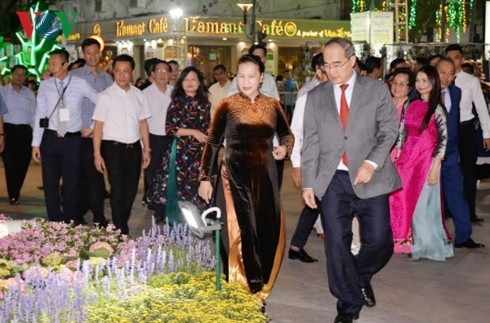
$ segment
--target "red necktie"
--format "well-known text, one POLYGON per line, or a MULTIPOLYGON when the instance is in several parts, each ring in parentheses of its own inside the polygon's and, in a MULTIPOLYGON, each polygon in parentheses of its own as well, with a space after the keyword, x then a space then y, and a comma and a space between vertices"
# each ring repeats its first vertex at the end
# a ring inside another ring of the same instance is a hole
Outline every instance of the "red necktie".
MULTIPOLYGON (((342 93, 341 91, 340 110, 340 118, 342 125, 344 129, 346 128, 348 119, 349 109, 347 101, 345 94, 345 92, 349 84, 342 84, 340 86, 342 93)), ((343 152, 342 159, 343 163, 347 166, 348 165, 346 151, 343 152)))

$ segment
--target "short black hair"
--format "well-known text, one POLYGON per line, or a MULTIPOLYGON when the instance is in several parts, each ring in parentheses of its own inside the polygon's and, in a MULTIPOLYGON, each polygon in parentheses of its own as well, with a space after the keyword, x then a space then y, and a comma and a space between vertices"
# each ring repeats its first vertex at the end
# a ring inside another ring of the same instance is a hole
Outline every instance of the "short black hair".
POLYGON ((430 65, 430 61, 427 57, 423 56, 420 56, 416 58, 416 62, 421 65, 423 66, 430 65))
POLYGON ((97 45, 99 48, 100 50, 101 46, 101 45, 99 41, 93 38, 86 38, 82 43, 81 45, 82 51, 87 47, 93 45, 97 45))
POLYGON ((143 65, 145 71, 148 76, 150 75, 153 70, 154 72, 154 66, 161 61, 160 59, 156 58, 152 58, 145 60, 144 65, 144 67, 143 65))
POLYGON ((382 66, 382 62, 381 58, 373 56, 371 56, 367 58, 364 64, 365 64, 366 71, 369 73, 372 73, 375 68, 376 68, 380 69, 382 66))
POLYGON ((151 72, 155 72, 156 70, 156 68, 158 64, 165 64, 168 68, 170 73, 172 70, 172 69, 169 63, 168 62, 164 60, 158 59, 159 60, 155 62, 152 66, 151 72))
POLYGON ((357 56, 356 58, 356 64, 361 71, 366 71, 366 66, 357 56))
POLYGON ((11 70, 11 74, 12 74, 18 69, 23 69, 25 72, 27 76, 28 71, 27 67, 26 67, 23 65, 18 64, 18 65, 13 66, 11 70))
POLYGON ((115 67, 117 62, 129 62, 133 71, 135 68, 135 63, 134 58, 126 54, 122 54, 118 56, 113 60, 112 66, 113 70, 115 67))
POLYGON ((256 44, 252 45, 249 49, 248 52, 249 55, 253 55, 253 53, 256 49, 260 49, 264 51, 264 55, 267 55, 267 50, 265 46, 261 44, 256 44))
POLYGON ((171 60, 167 62, 170 64, 174 64, 178 66, 180 66, 178 62, 175 60, 171 60))
POLYGON ((438 67, 442 62, 446 62, 449 63, 454 66, 454 62, 451 58, 447 57, 441 57, 437 63, 436 63, 435 67, 438 68, 438 67))
POLYGON ((262 75, 265 71, 265 66, 260 57, 256 55, 247 54, 240 57, 240 58, 238 61, 238 66, 242 64, 250 62, 258 66, 259 68, 260 73, 262 73, 262 75))
POLYGON ((390 69, 393 70, 398 65, 404 63, 406 63, 406 60, 402 58, 398 57, 391 61, 390 65, 390 69))
POLYGON ((213 69, 213 73, 214 72, 217 70, 223 70, 225 72, 227 71, 226 67, 222 64, 220 64, 216 65, 213 69))
POLYGON ((323 66, 324 61, 323 60, 323 53, 319 52, 321 53, 316 53, 312 58, 311 67, 313 71, 317 68, 315 67, 319 67, 323 66))
POLYGON ((463 48, 458 44, 450 44, 445 48, 445 52, 446 54, 450 51, 458 51, 462 54, 464 54, 463 48))
POLYGON ((69 56, 70 56, 67 50, 63 48, 59 49, 56 49, 50 52, 50 56, 55 55, 59 55, 63 63, 67 63, 69 60, 69 56))
POLYGON ((463 66, 461 66, 464 71, 472 75, 475 73, 475 68, 473 64, 469 62, 466 62, 461 65, 463 66))
POLYGON ((86 62, 86 60, 82 58, 80 58, 75 61, 69 64, 68 69, 70 71, 72 70, 75 65, 77 65, 78 68, 85 66, 86 62))
POLYGON ((436 59, 436 58, 440 60, 440 59, 444 58, 444 56, 439 54, 435 54, 428 57, 429 62, 430 62, 435 59, 436 59))

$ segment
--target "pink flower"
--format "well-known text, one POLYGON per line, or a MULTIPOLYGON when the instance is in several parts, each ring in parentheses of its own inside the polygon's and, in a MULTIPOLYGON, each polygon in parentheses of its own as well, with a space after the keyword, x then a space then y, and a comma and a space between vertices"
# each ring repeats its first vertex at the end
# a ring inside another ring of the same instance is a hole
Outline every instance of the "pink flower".
POLYGON ((114 251, 110 244, 106 242, 97 242, 93 244, 89 247, 89 252, 94 254, 99 257, 108 258, 113 255, 114 251))

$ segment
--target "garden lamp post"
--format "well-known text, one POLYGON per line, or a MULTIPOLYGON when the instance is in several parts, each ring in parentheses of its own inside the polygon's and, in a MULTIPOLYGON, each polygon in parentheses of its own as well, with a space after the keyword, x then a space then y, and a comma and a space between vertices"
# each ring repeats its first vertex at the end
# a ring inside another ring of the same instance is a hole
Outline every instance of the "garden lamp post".
POLYGON ((220 291, 221 289, 220 243, 220 236, 221 224, 220 220, 221 216, 221 210, 217 207, 212 207, 203 212, 201 216, 199 211, 195 205, 187 201, 179 201, 178 203, 182 214, 192 233, 201 239, 205 237, 208 234, 214 232, 216 249, 216 263, 215 267, 216 277, 216 291, 220 291), (208 219, 207 216, 215 211, 217 220, 208 219))

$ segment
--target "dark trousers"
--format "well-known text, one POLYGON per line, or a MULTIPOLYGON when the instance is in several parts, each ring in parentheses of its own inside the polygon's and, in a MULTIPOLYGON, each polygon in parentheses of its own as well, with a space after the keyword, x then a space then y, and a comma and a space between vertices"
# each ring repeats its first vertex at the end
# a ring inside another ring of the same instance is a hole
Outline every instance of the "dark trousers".
POLYGON ((348 314, 356 317, 364 304, 364 300, 361 290, 361 286, 370 282, 373 275, 386 265, 393 252, 393 242, 390 224, 389 203, 387 194, 365 199, 358 198, 354 192, 347 171, 337 171, 321 201, 322 216, 326 234, 325 247, 327 258, 327 269, 330 292, 338 299, 337 306, 337 312, 344 314, 348 314), (358 215, 360 225, 361 247, 358 255, 354 256, 351 252, 353 213, 358 215))
POLYGON ((116 228, 121 230, 122 234, 129 234, 128 222, 130 217, 132 206, 137 193, 139 180, 141 171, 142 149, 139 141, 129 145, 111 141, 102 141, 102 156, 104 159, 108 174, 109 181, 111 188, 110 202, 112 213, 112 221, 116 228))
POLYGON ((282 185, 284 169, 284 165, 285 161, 283 160, 276 160, 275 163, 276 163, 277 173, 278 186, 279 190, 281 189, 282 185))
POLYGON ((55 131, 45 130, 40 148, 42 161, 42 173, 45 201, 49 221, 62 221, 67 222, 74 221, 77 214, 80 185, 81 161, 81 147, 82 143, 80 133, 74 134, 68 133, 63 137, 58 137, 55 131), (63 202, 61 202, 60 191, 60 179, 63 179, 63 202))
POLYGON ((302 211, 298 220, 297 226, 293 235, 290 245, 295 247, 302 248, 305 246, 309 236, 311 232, 318 217, 319 210, 312 209, 305 205, 302 211))
POLYGON ((442 191, 444 198, 445 204, 453 219, 455 231, 455 236, 454 243, 459 244, 465 242, 471 238, 472 229, 470 219, 470 211, 463 192, 463 176, 457 160, 457 156, 446 156, 446 159, 442 163, 441 171, 442 191))
POLYGON ((18 199, 20 195, 20 191, 23 185, 31 159, 32 128, 28 125, 18 125, 7 123, 4 124, 5 138, 5 148, 2 155, 5 171, 6 182, 9 199, 13 198, 18 199))
POLYGON ((463 176, 463 188, 466 201, 469 207, 471 219, 476 219, 475 200, 476 202, 476 166, 477 156, 476 133, 475 126, 473 121, 460 122, 459 131, 459 141, 460 163, 463 176))
POLYGON ((104 175, 97 171, 94 162, 94 157, 93 142, 92 138, 82 138, 82 170, 80 203, 78 216, 82 218, 85 213, 90 209, 94 216, 94 223, 105 223, 106 221, 104 214, 104 208, 105 188, 104 175))
POLYGON ((144 174, 144 188, 145 196, 142 200, 146 201, 146 195, 148 190, 151 185, 155 175, 157 168, 161 166, 162 158, 165 153, 169 148, 172 141, 173 137, 167 136, 162 136, 150 134, 149 138, 151 150, 151 158, 149 166, 145 169, 144 174))

